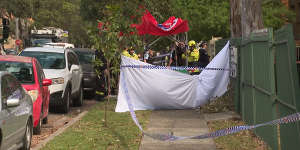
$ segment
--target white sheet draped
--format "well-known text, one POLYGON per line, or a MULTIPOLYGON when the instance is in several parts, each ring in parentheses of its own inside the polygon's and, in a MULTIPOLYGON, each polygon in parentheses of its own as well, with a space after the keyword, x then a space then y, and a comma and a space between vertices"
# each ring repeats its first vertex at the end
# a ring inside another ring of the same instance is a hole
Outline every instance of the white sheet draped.
MULTIPOLYGON (((126 87, 128 91, 128 95, 135 110, 171 109, 180 109, 193 108, 207 103, 216 97, 222 96, 227 90, 227 88, 229 81, 229 77, 230 71, 226 70, 204 70, 198 75, 193 76, 169 69, 153 69, 131 68, 122 68, 121 71, 124 75, 120 77, 119 91, 117 105, 115 111, 118 112, 124 112, 129 111, 124 90, 124 84, 120 84, 126 81, 126 87)), ((229 69, 229 41, 225 46, 214 58, 207 66, 207 68, 218 68, 229 69)), ((122 60, 121 65, 149 65, 149 64, 122 56, 122 60)))

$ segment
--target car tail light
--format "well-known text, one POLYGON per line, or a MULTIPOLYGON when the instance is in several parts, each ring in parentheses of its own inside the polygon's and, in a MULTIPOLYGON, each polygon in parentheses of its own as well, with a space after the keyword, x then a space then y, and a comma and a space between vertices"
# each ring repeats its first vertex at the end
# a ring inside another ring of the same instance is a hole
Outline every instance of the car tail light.
POLYGON ((36 90, 32 90, 28 91, 28 93, 31 97, 33 102, 35 102, 37 99, 38 95, 38 91, 36 90))

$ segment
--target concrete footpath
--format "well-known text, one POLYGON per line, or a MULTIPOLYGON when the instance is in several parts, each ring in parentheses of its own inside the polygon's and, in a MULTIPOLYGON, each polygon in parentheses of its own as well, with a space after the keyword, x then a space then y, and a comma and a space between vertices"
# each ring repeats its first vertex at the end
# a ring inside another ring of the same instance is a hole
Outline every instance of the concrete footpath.
MULTIPOLYGON (((146 132, 149 133, 160 133, 167 134, 171 132, 177 136, 191 136, 209 133, 209 129, 206 123, 211 120, 216 120, 227 119, 238 116, 232 112, 209 114, 201 114, 193 110, 160 110, 158 111, 153 111, 150 117, 149 123, 146 132)), ((147 136, 144 136, 141 143, 140 150, 215 150, 216 146, 213 139, 201 139, 203 140, 195 139, 190 139, 182 140, 171 142, 167 142, 155 140, 147 136)))

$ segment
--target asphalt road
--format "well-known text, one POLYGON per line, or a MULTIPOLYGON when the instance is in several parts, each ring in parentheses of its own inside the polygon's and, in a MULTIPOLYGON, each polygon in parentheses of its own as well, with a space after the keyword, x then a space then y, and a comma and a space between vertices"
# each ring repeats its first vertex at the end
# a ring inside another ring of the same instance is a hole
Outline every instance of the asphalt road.
POLYGON ((41 141, 46 139, 46 138, 52 134, 57 130, 67 124, 71 120, 75 117, 82 112, 86 110, 89 110, 92 106, 98 102, 98 101, 91 99, 85 99, 84 102, 83 106, 79 107, 71 107, 71 109, 69 113, 68 114, 56 113, 52 113, 50 112, 48 116, 48 123, 42 125, 42 130, 40 135, 33 135, 32 140, 31 147, 33 147, 40 143, 41 141))

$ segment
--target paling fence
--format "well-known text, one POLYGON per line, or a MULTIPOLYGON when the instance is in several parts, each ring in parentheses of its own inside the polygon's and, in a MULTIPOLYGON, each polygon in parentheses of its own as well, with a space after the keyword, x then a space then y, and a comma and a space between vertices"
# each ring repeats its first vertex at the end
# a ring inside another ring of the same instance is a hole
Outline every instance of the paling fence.
MULTIPOLYGON (((241 39, 242 38, 231 39, 232 54, 231 65, 234 70, 232 77, 232 84, 234 88, 234 99, 236 111, 241 115, 243 120, 249 125, 261 123, 273 120, 300 111, 300 99, 299 76, 297 69, 297 54, 293 34, 292 25, 287 25, 276 31, 269 29, 258 30, 252 33, 249 37, 241 39)), ((283 125, 262 127, 254 130, 255 134, 260 137, 271 146, 272 149, 277 149, 288 150, 299 149, 300 145, 300 127, 298 122, 283 125)), ((219 40, 216 44, 216 53, 225 45, 226 40, 219 40)))

